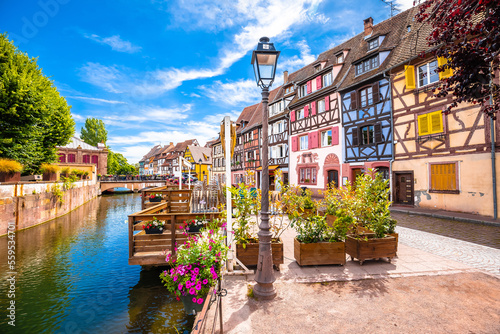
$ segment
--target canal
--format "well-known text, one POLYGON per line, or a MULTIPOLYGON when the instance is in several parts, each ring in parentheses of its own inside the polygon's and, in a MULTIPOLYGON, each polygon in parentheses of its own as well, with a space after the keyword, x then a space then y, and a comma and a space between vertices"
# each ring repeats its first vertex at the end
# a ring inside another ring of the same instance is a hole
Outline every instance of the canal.
POLYGON ((185 315, 182 304, 169 295, 159 279, 160 269, 128 265, 128 240, 127 215, 140 210, 140 194, 123 194, 96 198, 65 216, 35 227, 16 233, 16 240, 15 327, 8 325, 7 311, 8 299, 7 237, 0 237, 0 271, 2 278, 0 285, 1 306, 0 333, 189 333, 195 317, 185 315))

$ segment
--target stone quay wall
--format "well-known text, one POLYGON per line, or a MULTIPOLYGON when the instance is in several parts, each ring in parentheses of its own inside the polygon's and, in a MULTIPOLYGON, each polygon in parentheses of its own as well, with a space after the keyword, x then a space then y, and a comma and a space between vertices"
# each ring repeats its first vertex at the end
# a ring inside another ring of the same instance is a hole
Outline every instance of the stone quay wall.
POLYGON ((17 231, 34 226, 64 215, 99 195, 100 191, 99 183, 94 180, 79 181, 74 183, 74 188, 62 192, 62 201, 52 192, 54 184, 58 184, 62 190, 62 182, 23 182, 7 184, 0 184, 0 236, 6 235, 9 229, 17 231))

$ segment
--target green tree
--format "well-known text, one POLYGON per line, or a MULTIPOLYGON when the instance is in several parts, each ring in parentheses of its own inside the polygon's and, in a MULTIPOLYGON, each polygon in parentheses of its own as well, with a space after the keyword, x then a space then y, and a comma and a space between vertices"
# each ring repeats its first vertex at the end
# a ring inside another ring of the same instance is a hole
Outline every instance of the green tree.
POLYGON ((5 34, 0 34, 0 156, 16 160, 24 165, 23 174, 30 174, 36 172, 41 164, 54 162, 57 158, 57 151, 56 146, 66 145, 74 132, 74 122, 70 113, 70 108, 64 98, 60 96, 52 81, 43 74, 42 70, 37 64, 37 60, 18 50, 5 34))
POLYGON ((103 121, 99 119, 93 118, 87 118, 84 127, 81 128, 81 134, 80 138, 85 142, 93 146, 97 146, 99 142, 106 144, 107 140, 107 132, 103 121))
POLYGON ((108 156, 108 174, 133 174, 137 172, 135 167, 133 165, 129 164, 127 160, 123 155, 119 153, 115 153, 110 150, 109 149, 108 156))

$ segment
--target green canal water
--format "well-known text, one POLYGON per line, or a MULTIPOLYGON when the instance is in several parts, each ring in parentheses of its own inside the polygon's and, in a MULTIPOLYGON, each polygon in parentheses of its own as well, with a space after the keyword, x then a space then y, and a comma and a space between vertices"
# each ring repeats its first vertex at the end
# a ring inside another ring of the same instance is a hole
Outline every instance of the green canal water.
POLYGON ((160 269, 128 265, 128 240, 127 215, 140 210, 140 198, 138 194, 103 196, 93 200, 65 216, 35 227, 16 233, 16 254, 15 327, 8 325, 7 308, 10 304, 7 261, 7 237, 0 238, 0 271, 2 278, 0 285, 0 333, 157 333, 188 333, 194 323, 194 317, 185 315, 182 304, 169 295, 159 278, 160 269))

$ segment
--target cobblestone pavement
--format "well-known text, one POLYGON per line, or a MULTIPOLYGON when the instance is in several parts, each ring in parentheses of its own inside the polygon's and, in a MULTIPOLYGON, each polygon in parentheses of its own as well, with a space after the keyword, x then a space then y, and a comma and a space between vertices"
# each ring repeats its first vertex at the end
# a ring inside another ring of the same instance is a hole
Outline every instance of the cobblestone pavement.
POLYGON ((399 235, 399 242, 408 246, 429 252, 429 253, 469 265, 472 267, 500 276, 500 250, 493 248, 469 242, 409 228, 397 226, 396 231, 399 235))
POLYGON ((463 222, 449 219, 443 219, 425 216, 394 212, 393 212, 391 214, 398 222, 398 226, 404 227, 448 237, 498 249, 500 249, 500 227, 492 226, 463 222))

